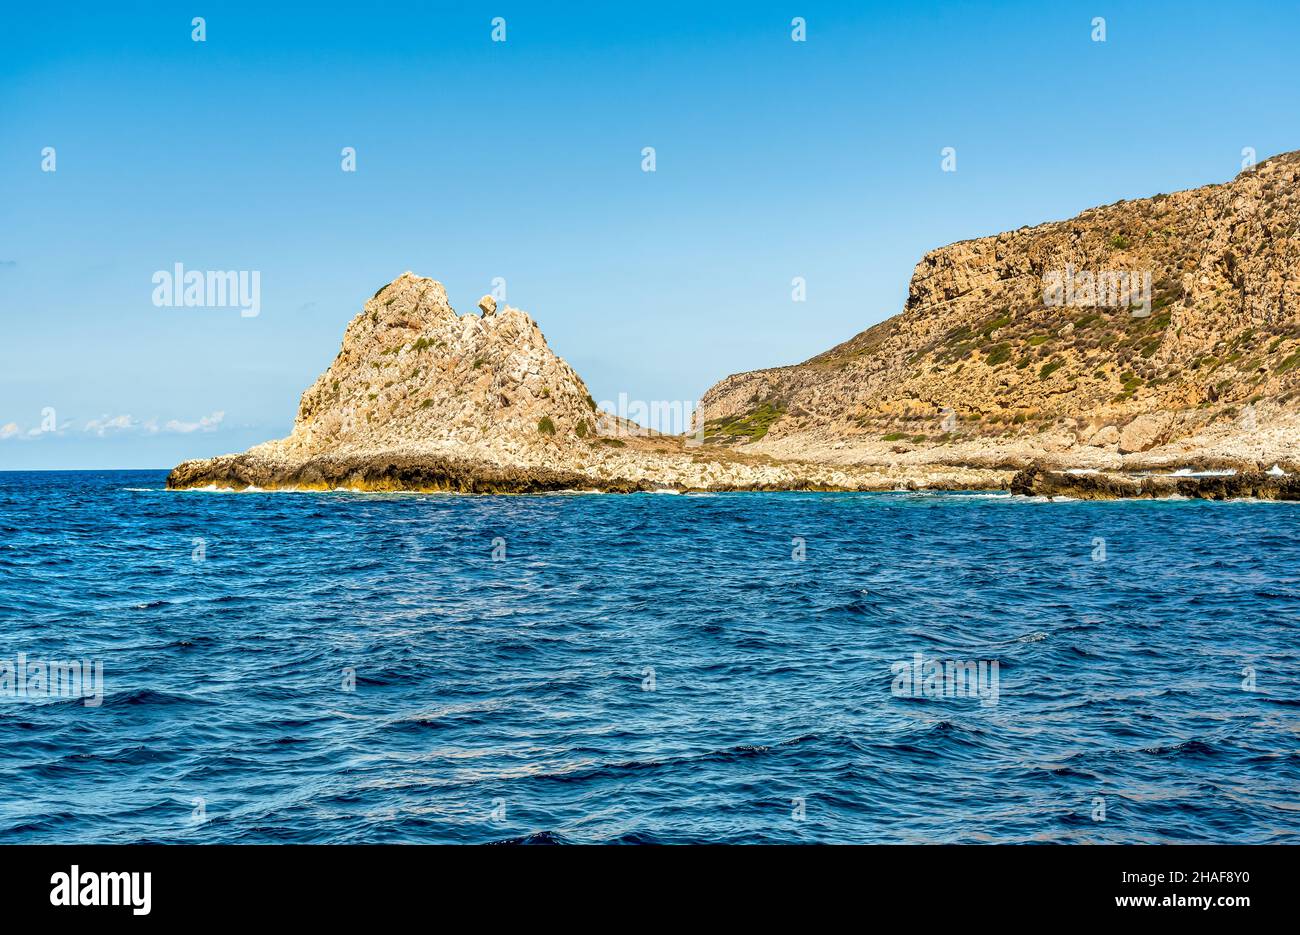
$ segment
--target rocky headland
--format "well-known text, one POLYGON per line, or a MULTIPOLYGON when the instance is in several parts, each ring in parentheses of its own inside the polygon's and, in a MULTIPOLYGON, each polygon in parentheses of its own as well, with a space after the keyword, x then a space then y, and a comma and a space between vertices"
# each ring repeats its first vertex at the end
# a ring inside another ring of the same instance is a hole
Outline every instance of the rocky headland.
POLYGON ((182 463, 168 476, 169 487, 433 490, 462 492, 981 489, 1085 498, 1166 496, 1300 498, 1300 195, 1300 153, 1269 158, 1225 184, 1089 209, 1078 216, 932 250, 917 264, 903 311, 805 363, 728 376, 701 400, 703 432, 684 437, 659 436, 597 409, 581 377, 552 351, 530 315, 485 296, 477 313, 457 315, 439 282, 405 273, 376 293, 347 327, 338 356, 302 397, 291 435, 238 454, 182 463))
MULTIPOLYGON (((915 476, 896 471, 776 459, 723 446, 692 446, 688 438, 661 436, 597 409, 582 378, 550 349, 536 322, 521 310, 482 298, 478 312, 459 316, 449 304, 442 284, 407 272, 378 291, 347 326, 339 355, 301 398, 292 434, 241 453, 181 463, 166 479, 171 488, 416 490, 476 493, 518 493, 565 490, 642 491, 890 489, 915 482, 915 476)), ((1007 472, 945 466, 928 475, 929 484, 950 490, 1005 482, 1012 476, 1007 472)))

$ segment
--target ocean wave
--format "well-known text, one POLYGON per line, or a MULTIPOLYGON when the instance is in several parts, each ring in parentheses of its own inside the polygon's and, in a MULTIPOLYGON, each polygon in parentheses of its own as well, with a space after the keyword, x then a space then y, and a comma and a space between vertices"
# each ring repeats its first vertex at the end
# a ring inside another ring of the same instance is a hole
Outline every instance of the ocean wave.
MULTIPOLYGON (((130 689, 106 693, 103 698, 101 707, 108 708, 143 705, 156 706, 189 705, 217 705, 217 700, 201 698, 182 693, 148 689, 130 689)), ((82 699, 67 699, 69 704, 82 704, 82 699)))
POLYGON ((551 831, 542 831, 528 834, 500 839, 487 842, 492 845, 560 845, 572 843, 561 834, 551 831))
POLYGON ((1159 756, 1184 756, 1213 757, 1217 755, 1218 751, 1208 743, 1196 739, 1192 739, 1174 744, 1161 744, 1143 748, 1141 752, 1159 756))

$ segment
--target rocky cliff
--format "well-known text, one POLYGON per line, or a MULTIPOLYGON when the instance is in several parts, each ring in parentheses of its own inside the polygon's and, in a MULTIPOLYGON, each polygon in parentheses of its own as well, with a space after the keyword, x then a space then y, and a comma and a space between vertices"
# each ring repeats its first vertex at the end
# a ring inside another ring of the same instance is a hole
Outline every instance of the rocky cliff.
POLYGON ((1300 439, 1296 402, 1300 392, 1300 153, 1269 158, 1228 183, 1089 209, 1075 218, 953 244, 925 254, 914 271, 904 311, 803 364, 732 375, 711 388, 701 402, 709 442, 767 454, 846 463, 1025 464, 1038 457, 1049 463, 1120 468, 1235 461, 1260 466, 1297 459, 1300 439))

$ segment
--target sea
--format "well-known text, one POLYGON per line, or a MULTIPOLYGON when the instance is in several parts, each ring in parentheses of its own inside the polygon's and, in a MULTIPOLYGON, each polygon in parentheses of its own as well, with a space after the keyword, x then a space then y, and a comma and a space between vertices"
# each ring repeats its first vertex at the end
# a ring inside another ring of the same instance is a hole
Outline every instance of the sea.
POLYGON ((1171 842, 1296 843, 1300 826, 1300 503, 1184 501, 1071 502, 986 493, 557 494, 532 496, 165 490, 163 471, 0 473, 0 840, 12 843, 1154 843, 1171 842))

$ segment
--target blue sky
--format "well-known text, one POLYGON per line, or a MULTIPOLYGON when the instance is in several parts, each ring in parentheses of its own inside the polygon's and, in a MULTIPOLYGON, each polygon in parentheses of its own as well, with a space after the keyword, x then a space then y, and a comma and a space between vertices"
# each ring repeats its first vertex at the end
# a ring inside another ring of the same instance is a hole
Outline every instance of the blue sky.
POLYGON ((300 393, 334 357, 345 324, 376 289, 407 269, 441 280, 461 313, 503 276, 509 303, 527 310, 600 399, 694 400, 727 373, 800 361, 901 310, 912 268, 925 251, 948 242, 1072 215, 1089 206, 1226 180, 1239 171, 1243 146, 1266 156, 1298 147, 1295 57, 1300 11, 1181 3, 820 4, 781 3, 530 4, 159 4, 7 10, 0 57, 0 469, 154 467, 243 448, 289 431, 300 393), (245 319, 236 308, 156 308, 151 276, 180 262, 188 268, 261 271, 261 315, 245 319), (807 42, 790 41, 792 17, 806 18, 807 42), (943 147, 957 149, 957 172, 940 171, 943 147), (1093 16, 1106 17, 1107 42, 1091 41, 1093 16), (794 276, 806 278, 807 302, 790 301, 794 276), (494 16, 506 18, 506 43, 490 41, 494 16), (38 433, 46 407, 55 410, 59 431, 38 433), (656 172, 642 172, 642 147, 656 147, 656 172), (356 148, 357 172, 340 171, 345 146, 356 148), (206 18, 206 42, 191 41, 194 15, 206 18), (40 171, 45 146, 56 149, 56 172, 40 171))

